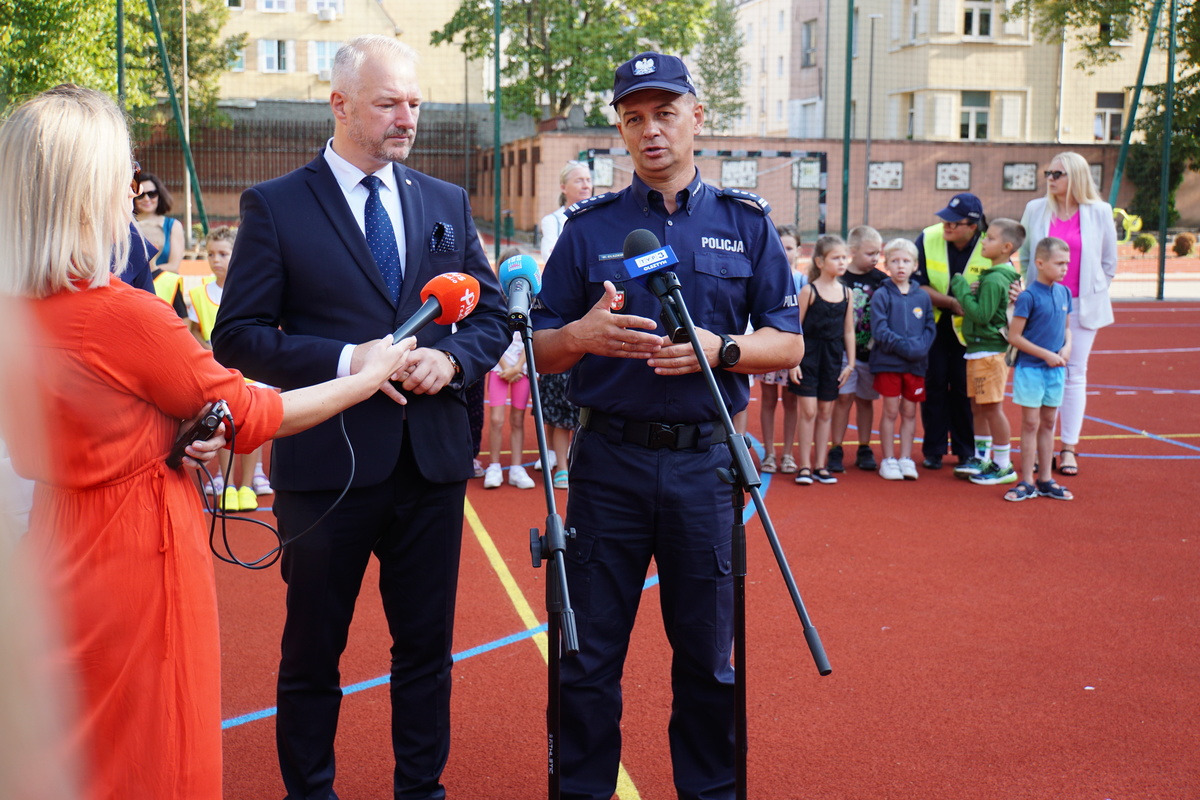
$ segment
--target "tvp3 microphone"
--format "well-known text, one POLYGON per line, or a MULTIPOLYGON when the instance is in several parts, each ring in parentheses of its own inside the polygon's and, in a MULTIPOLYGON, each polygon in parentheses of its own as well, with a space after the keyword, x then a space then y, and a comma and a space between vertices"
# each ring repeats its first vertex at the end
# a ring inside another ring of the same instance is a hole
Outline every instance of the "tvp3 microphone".
POLYGON ((480 286, 477 279, 464 273, 451 272, 435 276, 419 292, 424 303, 416 313, 393 333, 393 341, 398 343, 402 339, 413 335, 430 322, 446 325, 461 321, 475 309, 479 299, 480 286))
POLYGON ((504 291, 508 298, 508 316, 510 328, 514 331, 528 326, 528 316, 533 299, 540 291, 540 277, 536 261, 526 253, 511 257, 501 263, 498 270, 498 275, 504 291))
POLYGON ((675 344, 689 341, 688 333, 670 291, 679 286, 678 279, 668 268, 679 262, 671 246, 662 246, 654 234, 646 229, 636 229, 625 238, 623 249, 625 271, 630 278, 645 280, 663 305, 660 318, 669 339, 675 344))

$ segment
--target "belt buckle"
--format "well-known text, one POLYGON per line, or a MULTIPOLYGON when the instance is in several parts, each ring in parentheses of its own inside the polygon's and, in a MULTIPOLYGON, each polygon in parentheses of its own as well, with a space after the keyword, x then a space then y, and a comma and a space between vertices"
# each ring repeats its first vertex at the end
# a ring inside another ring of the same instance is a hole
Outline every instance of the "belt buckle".
POLYGON ((677 440, 677 430, 680 426, 672 426, 662 423, 651 423, 650 426, 648 446, 652 448, 673 448, 677 440))

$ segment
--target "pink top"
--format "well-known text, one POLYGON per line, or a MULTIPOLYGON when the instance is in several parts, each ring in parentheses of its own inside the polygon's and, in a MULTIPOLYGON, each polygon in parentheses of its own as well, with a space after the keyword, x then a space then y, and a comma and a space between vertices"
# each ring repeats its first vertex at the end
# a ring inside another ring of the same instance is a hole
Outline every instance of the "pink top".
POLYGON ((1081 251, 1082 241, 1080 222, 1080 216, 1078 208, 1074 215, 1065 221, 1052 216, 1047 235, 1059 238, 1066 242, 1070 250, 1070 257, 1068 270, 1062 282, 1069 290, 1073 298, 1079 296, 1081 251))

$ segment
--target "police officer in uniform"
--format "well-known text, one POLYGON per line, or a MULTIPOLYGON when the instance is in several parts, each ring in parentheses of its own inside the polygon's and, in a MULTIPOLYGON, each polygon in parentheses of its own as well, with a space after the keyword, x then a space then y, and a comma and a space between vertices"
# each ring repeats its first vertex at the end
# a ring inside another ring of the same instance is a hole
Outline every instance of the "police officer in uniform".
POLYGON ((747 192, 717 189, 701 181, 693 157, 694 138, 701 130, 705 116, 684 62, 675 57, 645 52, 617 68, 614 89, 618 129, 636 167, 630 188, 581 201, 568 209, 568 221, 545 270, 539 308, 534 311, 534 347, 539 371, 571 371, 568 396, 581 410, 580 428, 572 450, 570 503, 566 522, 577 533, 568 545, 567 576, 582 652, 562 662, 561 791, 568 800, 609 800, 615 789, 620 757, 621 674, 650 559, 657 564, 662 618, 673 653, 671 673, 674 698, 668 731, 676 790, 682 800, 734 797, 734 704, 732 650, 731 491, 715 474, 731 462, 725 432, 691 344, 671 344, 658 324, 660 301, 644 284, 623 278, 622 247, 627 233, 646 228, 677 253, 676 271, 708 363, 714 368, 724 403, 731 414, 746 408, 748 377, 797 365, 803 353, 795 291, 787 260, 763 200, 747 192))
POLYGON ((974 194, 962 193, 953 197, 947 207, 936 213, 941 221, 925 229, 915 240, 918 253, 918 269, 914 280, 931 296, 936 322, 936 338, 930 351, 926 380, 926 398, 921 404, 924 468, 940 470, 949 439, 950 449, 961 465, 974 454, 974 433, 973 416, 967 390, 965 346, 961 336, 962 306, 947 290, 952 275, 965 274, 972 284, 992 263, 982 255, 982 231, 987 229, 981 201, 974 194))

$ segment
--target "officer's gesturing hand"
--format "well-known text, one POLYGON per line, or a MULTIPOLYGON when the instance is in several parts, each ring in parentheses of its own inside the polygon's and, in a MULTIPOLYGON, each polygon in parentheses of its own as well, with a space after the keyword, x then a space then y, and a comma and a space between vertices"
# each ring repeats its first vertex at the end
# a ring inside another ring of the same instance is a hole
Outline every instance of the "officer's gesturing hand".
MULTIPOLYGON (((691 341, 674 345, 667 337, 661 337, 662 348, 647 363, 658 375, 678 375, 698 372, 701 368, 691 341)), ((717 366, 722 339, 708 330, 697 328, 696 331, 699 338, 707 361, 713 367, 717 366)))
POLYGON ((648 359, 662 348, 662 337, 651 333, 644 333, 636 329, 654 330, 659 323, 644 317, 612 313, 611 308, 619 295, 612 281, 604 281, 605 293, 583 317, 560 328, 535 331, 534 337, 535 351, 540 372, 561 372, 570 368, 585 354, 622 358, 648 359))

